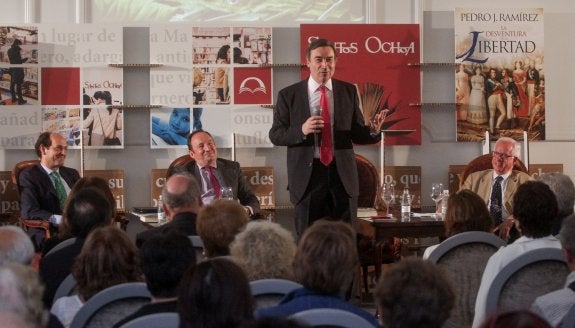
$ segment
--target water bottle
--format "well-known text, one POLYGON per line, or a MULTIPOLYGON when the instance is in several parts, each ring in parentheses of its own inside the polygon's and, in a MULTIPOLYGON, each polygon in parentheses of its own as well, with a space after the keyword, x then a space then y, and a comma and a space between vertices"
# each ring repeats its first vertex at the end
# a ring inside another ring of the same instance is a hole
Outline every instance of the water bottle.
POLYGON ((411 212, 411 196, 407 187, 405 187, 401 198, 401 217, 402 221, 408 221, 410 220, 411 212))
POLYGON ((165 222, 166 221, 165 214, 163 207, 163 202, 162 197, 160 194, 157 203, 158 208, 157 209, 157 217, 158 225, 163 225, 165 222))
POLYGON ((441 200, 441 216, 443 220, 445 217, 448 205, 449 195, 449 190, 443 190, 443 192, 441 200))

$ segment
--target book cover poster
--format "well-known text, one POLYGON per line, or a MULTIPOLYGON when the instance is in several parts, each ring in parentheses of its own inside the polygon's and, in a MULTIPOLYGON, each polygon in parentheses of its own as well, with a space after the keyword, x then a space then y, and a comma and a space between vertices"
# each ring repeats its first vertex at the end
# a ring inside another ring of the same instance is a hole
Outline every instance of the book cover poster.
POLYGON ((272 78, 271 69, 267 68, 234 68, 234 85, 236 86, 234 90, 234 100, 235 104, 272 104, 272 78))
POLYGON ((123 68, 110 68, 106 67, 102 68, 91 67, 89 68, 82 68, 81 72, 82 74, 81 81, 82 91, 82 103, 84 106, 103 105, 109 105, 120 106, 124 103, 123 84, 123 68))
POLYGON ((76 67, 43 67, 41 70, 41 103, 44 105, 80 105, 80 68, 76 67))
MULTIPOLYGON (((420 63, 419 24, 366 24, 358 25, 348 24, 344 25, 332 24, 319 25, 303 24, 300 29, 301 63, 307 63, 305 50, 310 42, 318 38, 325 38, 334 42, 337 54, 337 62, 333 78, 356 84, 364 117, 367 123, 377 113, 385 110, 386 116, 383 128, 386 132, 385 145, 421 145, 421 107, 409 105, 420 103, 421 96, 420 85, 420 71, 418 66, 409 66, 408 63, 420 63)), ((309 75, 309 68, 303 68, 301 77, 306 79, 309 75)))
MULTIPOLYGON (((124 117, 122 109, 112 106, 98 105, 97 107, 83 108, 82 119, 82 143, 84 147, 97 148, 123 148, 124 142, 124 117)), ((97 96, 105 98, 103 102, 107 104, 109 95, 105 93, 97 96)), ((97 99, 97 102, 102 102, 101 99, 97 99)))
POLYGON ((192 126, 196 123, 189 107, 175 108, 162 107, 157 109, 150 109, 151 144, 151 148, 187 148, 187 137, 191 131, 192 126))
POLYGON ((455 98, 457 105, 457 141, 476 141, 484 139, 485 131, 489 131, 491 139, 510 137, 517 140, 523 140, 523 131, 527 131, 529 140, 545 140, 545 87, 544 64, 544 17, 542 8, 517 8, 511 9, 489 8, 455 8, 454 14, 455 44, 455 79, 456 83, 455 98))
POLYGON ((67 106, 65 107, 46 107, 42 108, 42 132, 51 132, 58 133, 63 136, 66 140, 67 145, 69 149, 79 149, 81 141, 81 107, 76 107, 67 106))

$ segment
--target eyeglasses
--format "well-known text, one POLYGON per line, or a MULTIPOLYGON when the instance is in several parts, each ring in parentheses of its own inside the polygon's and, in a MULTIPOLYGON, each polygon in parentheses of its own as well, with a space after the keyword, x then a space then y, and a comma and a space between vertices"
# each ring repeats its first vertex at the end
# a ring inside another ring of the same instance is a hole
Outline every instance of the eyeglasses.
POLYGON ((514 158, 515 156, 495 151, 493 151, 492 154, 495 158, 496 157, 502 158, 506 160, 510 158, 514 158))

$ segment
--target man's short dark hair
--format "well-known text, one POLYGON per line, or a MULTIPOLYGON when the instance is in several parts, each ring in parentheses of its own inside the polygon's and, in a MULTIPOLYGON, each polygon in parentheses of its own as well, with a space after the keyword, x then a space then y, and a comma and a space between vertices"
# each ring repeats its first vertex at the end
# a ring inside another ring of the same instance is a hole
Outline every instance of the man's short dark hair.
POLYGON ((334 43, 328 40, 323 38, 318 38, 320 39, 316 39, 309 44, 306 50, 306 57, 309 61, 311 54, 311 53, 314 49, 322 47, 330 47, 332 48, 334 53, 334 57, 337 57, 337 51, 336 51, 334 43))
POLYGON ((39 136, 35 144, 35 150, 38 157, 40 158, 42 154, 41 150, 41 146, 48 148, 50 147, 52 143, 51 136, 52 132, 44 132, 39 135, 39 136))
POLYGON ((524 236, 535 238, 539 238, 551 235, 553 219, 557 216, 558 208, 557 202, 555 196, 548 186, 544 183, 539 181, 527 181, 519 186, 514 196, 513 217, 519 221, 521 230, 524 236))
POLYGON ((77 194, 70 199, 64 214, 68 223, 71 234, 78 238, 86 238, 90 232, 96 228, 110 224, 112 217, 112 206, 105 195, 99 190, 93 187, 89 187, 84 189, 79 190, 77 194))
POLYGON ((177 288, 182 277, 188 267, 196 262, 195 251, 188 237, 177 233, 173 232, 171 233, 154 235, 143 244, 140 250, 140 261, 148 289, 154 297, 177 297, 177 288))
POLYGON ((189 134, 187 138, 187 143, 189 151, 190 150, 192 150, 191 139, 192 141, 193 136, 200 133, 204 133, 210 136, 211 139, 215 141, 212 135, 208 132, 200 129, 201 130, 196 130, 189 134))

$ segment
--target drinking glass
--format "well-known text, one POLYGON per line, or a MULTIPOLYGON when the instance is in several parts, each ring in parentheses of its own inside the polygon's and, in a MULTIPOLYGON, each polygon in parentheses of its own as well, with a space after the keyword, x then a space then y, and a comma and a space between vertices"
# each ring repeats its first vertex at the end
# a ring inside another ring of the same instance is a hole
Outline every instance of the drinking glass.
POLYGON ((233 200, 233 192, 231 187, 221 187, 221 199, 229 200, 233 200))
POLYGON ((436 205, 436 213, 440 213, 442 209, 438 208, 439 204, 442 198, 443 188, 443 187, 442 183, 432 183, 431 195, 430 195, 436 205))
POLYGON ((382 199, 386 206, 386 216, 390 216, 390 204, 392 204, 395 198, 394 184, 392 183, 384 183, 382 186, 382 199))

